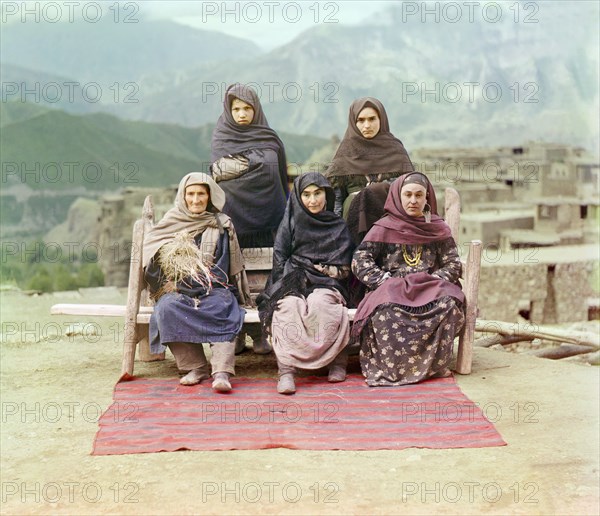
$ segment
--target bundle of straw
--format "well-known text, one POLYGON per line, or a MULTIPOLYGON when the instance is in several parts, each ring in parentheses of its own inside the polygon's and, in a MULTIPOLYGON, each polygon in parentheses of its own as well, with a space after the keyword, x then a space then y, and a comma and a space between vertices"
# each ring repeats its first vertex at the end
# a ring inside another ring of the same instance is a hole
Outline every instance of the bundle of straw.
POLYGON ((182 232, 177 233, 172 241, 162 246, 159 252, 159 263, 165 276, 176 284, 184 279, 189 278, 203 286, 208 294, 212 287, 212 275, 210 269, 203 263, 201 250, 199 249, 190 233, 182 232))

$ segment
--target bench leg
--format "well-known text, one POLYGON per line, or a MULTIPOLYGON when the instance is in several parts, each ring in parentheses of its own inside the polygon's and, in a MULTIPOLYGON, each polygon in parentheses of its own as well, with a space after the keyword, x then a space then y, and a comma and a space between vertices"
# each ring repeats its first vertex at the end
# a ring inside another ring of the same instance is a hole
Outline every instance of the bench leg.
POLYGON ((464 327, 460 335, 456 367, 456 372, 460 374, 470 374, 472 369, 473 346, 476 320, 478 313, 477 307, 480 275, 481 258, 482 246, 480 241, 474 241, 469 244, 469 253, 467 259, 467 264, 465 274, 465 280, 466 286, 465 290, 466 308, 464 327))
POLYGON ((138 341, 138 328, 136 323, 125 323, 125 334, 123 352, 121 375, 119 382, 133 379, 134 362, 136 346, 138 341))
POLYGON ((465 320, 465 325, 459 336, 459 344, 455 370, 457 373, 466 375, 471 373, 474 335, 475 320, 465 320))
POLYGON ((149 339, 149 325, 145 325, 140 328, 138 336, 139 336, 140 340, 137 345, 138 353, 138 359, 144 362, 160 361, 165 360, 165 352, 157 354, 152 354, 150 350, 149 339))

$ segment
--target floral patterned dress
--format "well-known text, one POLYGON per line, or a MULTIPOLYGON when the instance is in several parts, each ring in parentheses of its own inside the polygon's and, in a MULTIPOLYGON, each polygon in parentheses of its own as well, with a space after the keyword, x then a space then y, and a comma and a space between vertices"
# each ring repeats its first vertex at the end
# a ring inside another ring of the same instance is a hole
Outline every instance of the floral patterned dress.
MULTIPOLYGON (((464 310, 461 302, 450 296, 443 296, 423 306, 412 307, 394 303, 384 303, 374 310, 359 335, 361 345, 360 354, 361 369, 369 386, 393 386, 416 383, 437 375, 442 375, 447 371, 452 355, 454 338, 462 328, 464 321, 464 310)), ((423 272, 457 285, 461 272, 461 264, 453 238, 448 239, 428 244, 411 245, 374 242, 362 242, 353 255, 352 268, 355 275, 372 292, 389 277, 403 277, 418 272, 423 272)))

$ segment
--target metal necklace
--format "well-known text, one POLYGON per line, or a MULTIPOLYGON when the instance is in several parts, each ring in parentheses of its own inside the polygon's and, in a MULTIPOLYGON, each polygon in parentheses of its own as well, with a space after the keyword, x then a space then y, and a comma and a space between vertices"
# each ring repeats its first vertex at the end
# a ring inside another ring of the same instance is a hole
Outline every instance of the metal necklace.
POLYGON ((419 244, 416 248, 416 252, 409 255, 407 248, 404 243, 402 246, 402 252, 404 260, 407 265, 411 267, 415 267, 420 263, 422 254, 422 245, 419 244))

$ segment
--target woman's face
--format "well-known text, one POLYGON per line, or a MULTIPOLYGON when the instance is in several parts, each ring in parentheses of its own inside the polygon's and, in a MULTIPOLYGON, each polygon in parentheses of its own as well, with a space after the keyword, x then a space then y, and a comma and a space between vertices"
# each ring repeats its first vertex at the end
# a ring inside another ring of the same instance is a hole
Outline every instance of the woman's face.
POLYGON ((426 200, 426 190, 424 186, 418 184, 410 183, 402 187, 401 194, 401 200, 402 206, 407 214, 414 217, 418 217, 423 215, 423 210, 427 201, 426 200))
POLYGON ((232 101, 231 107, 231 112, 235 122, 240 125, 249 125, 252 123, 254 116, 254 108, 249 104, 237 98, 232 101))
POLYGON ((310 213, 315 214, 319 213, 325 209, 326 203, 326 193, 324 189, 314 184, 310 185, 303 190, 301 194, 301 199, 304 206, 308 209, 310 213))
POLYGON ((364 137, 368 139, 374 138, 379 133, 380 127, 380 119, 377 111, 371 107, 366 107, 360 111, 356 121, 356 126, 364 137))
POLYGON ((209 190, 206 185, 198 184, 186 186, 185 193, 185 198, 186 206, 192 214, 200 214, 206 211, 210 197, 209 190))

